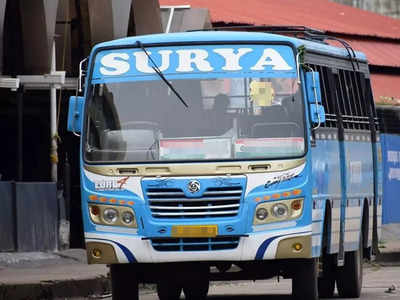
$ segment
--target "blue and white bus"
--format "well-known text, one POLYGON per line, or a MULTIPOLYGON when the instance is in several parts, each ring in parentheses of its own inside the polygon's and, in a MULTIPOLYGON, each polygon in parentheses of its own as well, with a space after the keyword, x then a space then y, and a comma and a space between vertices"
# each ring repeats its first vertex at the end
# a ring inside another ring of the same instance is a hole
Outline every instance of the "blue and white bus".
POLYGON ((210 280, 260 279, 280 276, 293 279, 292 293, 298 299, 311 300, 334 295, 335 282, 340 297, 359 297, 362 283, 362 263, 364 258, 371 258, 379 236, 382 190, 379 132, 370 84, 368 64, 364 55, 351 49, 329 46, 320 39, 315 41, 261 32, 206 31, 131 37, 103 43, 94 47, 87 62, 84 94, 70 99, 68 129, 81 137, 81 176, 84 234, 89 263, 110 264, 113 299, 138 299, 138 282, 156 283, 159 299, 178 299, 183 289, 186 299, 203 299, 207 296, 210 280))

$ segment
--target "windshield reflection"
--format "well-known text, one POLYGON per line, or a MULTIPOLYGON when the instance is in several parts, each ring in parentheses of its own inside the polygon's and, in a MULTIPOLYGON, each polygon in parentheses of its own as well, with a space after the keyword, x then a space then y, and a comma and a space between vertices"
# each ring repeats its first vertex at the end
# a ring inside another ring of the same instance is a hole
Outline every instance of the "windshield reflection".
POLYGON ((92 97, 88 107, 87 130, 85 146, 85 160, 95 162, 145 162, 261 159, 302 156, 304 152, 304 135, 303 108, 296 79, 292 78, 247 78, 190 79, 169 81, 188 103, 188 109, 177 100, 176 96, 167 86, 156 80, 152 81, 107 83, 92 85, 92 97))

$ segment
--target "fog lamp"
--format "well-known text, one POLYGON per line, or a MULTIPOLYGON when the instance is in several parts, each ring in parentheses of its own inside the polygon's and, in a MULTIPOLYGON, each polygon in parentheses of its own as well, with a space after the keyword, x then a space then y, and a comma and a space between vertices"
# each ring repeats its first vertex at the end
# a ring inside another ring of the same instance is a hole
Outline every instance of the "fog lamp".
POLYGON ((294 251, 299 252, 303 249, 303 245, 300 243, 296 243, 292 245, 292 246, 294 250, 294 251))
POLYGON ((100 249, 94 248, 92 251, 92 256, 97 259, 101 258, 102 253, 100 249))

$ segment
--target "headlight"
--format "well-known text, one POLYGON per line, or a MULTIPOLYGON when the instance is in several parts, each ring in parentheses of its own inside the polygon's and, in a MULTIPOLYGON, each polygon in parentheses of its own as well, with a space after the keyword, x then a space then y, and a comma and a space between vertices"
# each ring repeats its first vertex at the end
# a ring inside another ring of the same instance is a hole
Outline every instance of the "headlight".
POLYGON ((272 201, 260 203, 256 208, 255 213, 253 219, 253 224, 258 225, 276 222, 292 220, 299 218, 302 215, 304 198, 297 198, 295 199, 291 199, 279 201, 272 201))
POLYGON ((274 205, 273 204, 271 211, 272 213, 275 217, 280 219, 285 218, 288 216, 289 210, 288 212, 288 208, 285 204, 281 203, 279 203, 274 205))
POLYGON ((112 224, 116 222, 118 218, 118 211, 112 208, 108 208, 103 211, 103 218, 105 222, 112 224))
POLYGON ((129 211, 125 211, 124 213, 123 211, 121 218, 124 223, 129 225, 130 224, 134 221, 134 215, 130 212, 129 211))
POLYGON ((94 204, 89 204, 89 214, 91 219, 93 223, 101 225, 116 226, 120 226, 133 228, 137 228, 137 224, 135 214, 131 207, 123 206, 112 205, 94 204))
POLYGON ((266 219, 268 216, 268 212, 265 208, 261 207, 256 210, 256 217, 257 219, 262 221, 266 219))

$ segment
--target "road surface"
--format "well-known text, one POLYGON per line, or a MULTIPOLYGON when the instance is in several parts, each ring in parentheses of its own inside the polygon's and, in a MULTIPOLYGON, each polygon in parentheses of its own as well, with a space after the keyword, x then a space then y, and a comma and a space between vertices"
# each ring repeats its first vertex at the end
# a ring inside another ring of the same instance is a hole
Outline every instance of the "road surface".
MULTIPOLYGON (((217 282, 211 284, 209 294, 207 299, 220 300, 226 300, 230 299, 239 300, 287 300, 291 299, 291 280, 285 280, 281 279, 278 283, 276 279, 272 279, 253 282, 251 281, 228 282, 217 282)), ((370 265, 364 268, 364 277, 362 294, 360 299, 365 300, 400 300, 400 266, 388 266, 384 267, 377 265, 370 265), (396 287, 394 291, 389 292, 392 286, 396 287)), ((151 291, 141 291, 139 300, 158 300, 157 295, 151 291)), ((103 297, 100 298, 110 300, 112 297, 103 297)), ((91 297, 88 299, 100 299, 99 297, 91 297)), ((180 299, 184 299, 183 293, 180 299)))

